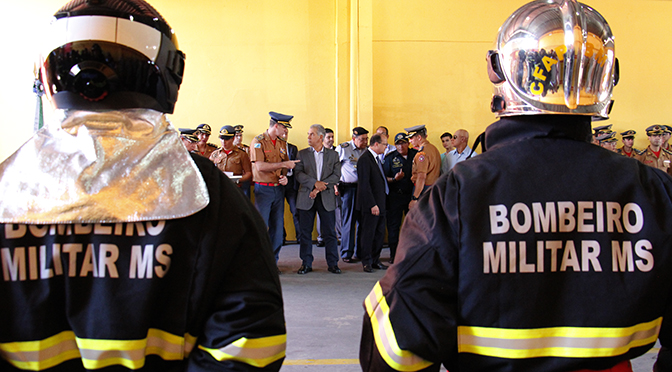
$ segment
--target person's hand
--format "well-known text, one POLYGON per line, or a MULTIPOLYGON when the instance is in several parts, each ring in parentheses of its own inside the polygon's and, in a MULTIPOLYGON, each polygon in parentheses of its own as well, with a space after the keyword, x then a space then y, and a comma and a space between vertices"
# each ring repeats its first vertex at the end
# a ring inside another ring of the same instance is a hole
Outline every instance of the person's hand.
POLYGON ((403 179, 405 175, 403 171, 404 170, 400 170, 396 175, 395 173, 394 179, 397 181, 399 181, 403 179))
POLYGON ((285 166, 285 168, 290 169, 294 169, 296 165, 296 163, 300 162, 300 160, 289 160, 284 162, 285 166))
POLYGON ((309 195, 309 196, 311 199, 315 199, 319 192, 317 189, 313 189, 309 195))
POLYGON ((287 185, 288 181, 287 177, 283 175, 282 174, 279 178, 279 183, 284 186, 287 185))
POLYGON ((316 181, 315 185, 314 186, 318 191, 319 192, 326 190, 328 184, 322 181, 316 181))
POLYGON ((337 186, 338 185, 334 185, 334 187, 335 195, 338 196, 339 194, 339 190, 337 186))
POLYGON ((380 214, 380 210, 378 206, 377 205, 371 208, 371 214, 375 216, 378 216, 380 214))
POLYGON ((409 204, 409 210, 413 208, 417 203, 417 200, 412 200, 409 204))

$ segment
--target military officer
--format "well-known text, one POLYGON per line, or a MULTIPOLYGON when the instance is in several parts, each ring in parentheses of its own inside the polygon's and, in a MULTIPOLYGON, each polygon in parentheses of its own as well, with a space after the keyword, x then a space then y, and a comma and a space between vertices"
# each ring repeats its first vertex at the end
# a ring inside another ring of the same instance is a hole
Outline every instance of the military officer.
POLYGON ((668 125, 662 125, 660 126, 664 128, 664 132, 662 136, 662 143, 661 147, 667 150, 670 150, 670 146, 669 142, 670 138, 672 135, 672 127, 668 125))
POLYGON ((612 124, 606 124, 608 125, 604 125, 593 128, 593 132, 592 143, 598 145, 599 145, 598 139, 596 138, 602 134, 611 132, 612 130, 611 131, 612 124))
POLYGON ((244 151, 249 154, 249 146, 245 144, 242 143, 243 135, 244 131, 243 130, 244 126, 242 124, 238 124, 234 126, 234 128, 236 132, 234 138, 234 145, 238 147, 244 151))
POLYGON ((624 155, 628 157, 634 157, 639 151, 633 148, 636 131, 632 130, 626 130, 625 132, 621 132, 623 146, 617 149, 617 153, 624 155))
MULTIPOLYGON (((236 132, 233 144, 245 152, 249 155, 250 153, 249 149, 250 149, 248 145, 242 143, 243 135, 243 130, 244 126, 242 124, 238 124, 234 126, 236 132)), ((239 185, 244 194, 249 198, 251 194, 251 180, 246 181, 241 181, 239 185)))
POLYGON ((670 167, 670 163, 672 159, 672 151, 666 150, 662 148, 662 136, 665 130, 664 126, 658 125, 652 125, 646 129, 650 144, 645 150, 635 156, 635 158, 639 160, 645 164, 664 171, 672 175, 672 170, 670 167))
POLYGON ((341 257, 343 262, 350 263, 356 262, 353 257, 357 248, 356 240, 356 233, 359 220, 358 214, 355 210, 355 197, 357 193, 358 180, 357 169, 356 165, 359 158, 367 149, 369 131, 362 127, 355 127, 352 131, 352 140, 341 144, 337 148, 341 165, 341 178, 339 183, 338 192, 340 193, 342 202, 341 209, 341 257))
POLYGON ((413 207, 421 194, 439 178, 441 166, 441 155, 437 148, 427 140, 427 131, 424 124, 415 126, 409 128, 405 128, 409 141, 418 152, 414 158, 413 163, 411 180, 414 184, 414 188, 409 208, 413 207))
POLYGON ((616 150, 617 140, 616 136, 616 132, 610 131, 612 132, 604 133, 596 137, 596 139, 601 147, 613 152, 617 152, 616 150))
POLYGON ((418 150, 409 148, 409 142, 405 133, 397 133, 394 138, 395 150, 387 154, 383 163, 383 169, 389 185, 389 193, 387 199, 387 220, 388 240, 390 251, 390 264, 394 263, 401 225, 404 213, 408 213, 408 208, 413 192, 413 183, 411 180, 413 160, 418 150))
POLYGON ((233 181, 240 187, 243 182, 249 182, 252 178, 251 164, 247 153, 234 145, 234 138, 236 131, 233 126, 228 125, 221 127, 219 136, 222 146, 211 154, 210 159, 219 169, 229 176, 240 176, 233 181))
POLYGON ((197 144, 199 140, 195 133, 195 129, 181 128, 179 129, 180 133, 182 142, 188 152, 193 153, 197 153, 197 144))
POLYGON ((217 149, 217 146, 207 142, 210 136, 212 131, 210 125, 206 124, 201 124, 197 126, 195 134, 199 140, 197 144, 197 153, 202 156, 209 158, 213 151, 217 149))
POLYGON ((298 160, 289 160, 286 142, 283 138, 291 127, 292 116, 271 111, 269 129, 252 140, 250 148, 250 160, 252 164, 253 179, 254 183, 255 205, 267 226, 271 243, 277 262, 283 241, 284 217, 284 200, 285 192, 284 187, 288 182, 286 175, 288 169, 293 169, 298 160))

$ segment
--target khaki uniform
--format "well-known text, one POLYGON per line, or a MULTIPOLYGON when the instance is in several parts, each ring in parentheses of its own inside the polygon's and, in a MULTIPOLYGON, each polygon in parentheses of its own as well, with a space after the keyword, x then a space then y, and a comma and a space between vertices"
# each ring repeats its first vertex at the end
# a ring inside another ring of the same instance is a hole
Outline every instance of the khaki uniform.
POLYGON ((635 158, 643 163, 652 167, 657 168, 668 173, 668 174, 672 174, 672 170, 671 166, 672 160, 672 151, 661 148, 659 158, 655 155, 649 146, 644 150, 638 153, 635 158))
POLYGON ((240 144, 239 146, 238 144, 238 148, 242 150, 249 155, 250 153, 250 148, 249 146, 244 144, 240 144))
POLYGON ((640 151, 641 150, 638 150, 633 147, 631 153, 629 153, 629 154, 623 151, 623 147, 617 149, 617 153, 631 158, 635 158, 640 151))
MULTIPOLYGON (((251 162, 261 161, 271 163, 276 163, 290 160, 287 153, 287 146, 285 141, 278 137, 274 145, 267 132, 264 132, 253 139, 250 146, 250 152, 249 157, 251 162)), ((253 181, 261 183, 278 183, 281 175, 286 174, 286 169, 281 169, 271 172, 259 172, 256 167, 252 167, 253 175, 253 181)))
POLYGON ((216 150, 211 154, 210 159, 222 172, 231 172, 235 175, 241 175, 246 172, 251 172, 251 165, 249 157, 246 152, 237 147, 234 146, 228 156, 223 148, 216 150))
POLYGON ((198 154, 207 158, 210 158, 211 154, 216 150, 219 148, 215 145, 210 143, 207 143, 206 147, 205 152, 201 152, 198 148, 197 151, 198 154))
POLYGON ((415 156, 413 160, 412 175, 411 180, 415 183, 418 173, 426 173, 427 176, 425 182, 425 186, 432 185, 440 177, 441 161, 441 157, 440 153, 436 147, 427 141, 425 140, 415 156))

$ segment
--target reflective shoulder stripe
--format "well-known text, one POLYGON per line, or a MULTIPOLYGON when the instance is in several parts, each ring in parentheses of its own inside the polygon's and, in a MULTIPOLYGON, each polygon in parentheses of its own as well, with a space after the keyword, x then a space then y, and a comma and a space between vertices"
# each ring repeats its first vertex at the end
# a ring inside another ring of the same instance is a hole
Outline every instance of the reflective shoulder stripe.
POLYGON ((194 337, 189 335, 182 337, 157 329, 149 329, 147 338, 136 340, 114 340, 77 338, 72 331, 66 331, 46 339, 37 341, 15 342, 0 344, 0 353, 4 359, 17 368, 32 370, 42 370, 50 368, 72 359, 81 358, 85 369, 97 369, 109 366, 120 365, 130 369, 138 369, 144 366, 146 355, 156 355, 167 361, 183 360, 187 354, 187 348, 193 348, 194 337))
POLYGON ((620 356, 635 347, 655 343, 662 323, 662 317, 652 321, 628 327, 618 328, 562 327, 530 329, 509 329, 462 326, 458 327, 458 351, 462 353, 471 353, 486 356, 513 359, 544 357, 586 358, 620 356))
POLYGON ((239 361, 255 367, 262 368, 284 357, 286 349, 286 334, 281 335, 252 339, 243 337, 224 347, 218 349, 206 348, 199 344, 199 348, 209 353, 215 359, 219 361, 230 360, 239 361))
POLYGON ((365 300, 365 305, 368 316, 370 317, 376 346, 380 354, 388 365, 398 371, 417 371, 432 365, 432 363, 423 359, 409 351, 403 350, 398 345, 389 317, 389 307, 383 294, 379 281, 372 290, 365 300))

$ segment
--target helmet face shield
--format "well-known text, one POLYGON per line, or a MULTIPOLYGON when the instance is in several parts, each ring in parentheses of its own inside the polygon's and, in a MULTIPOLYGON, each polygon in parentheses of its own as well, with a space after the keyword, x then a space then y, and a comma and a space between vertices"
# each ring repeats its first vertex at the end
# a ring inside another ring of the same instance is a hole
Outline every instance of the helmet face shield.
POLYGON ((609 110, 614 82, 615 59, 614 52, 614 39, 608 24, 601 15, 588 6, 569 0, 545 0, 530 3, 517 10, 500 29, 495 50, 488 53, 488 73, 495 87, 494 95, 504 104, 499 105, 498 116, 552 113, 590 115, 606 118, 609 110))
POLYGON ((177 48, 173 34, 167 35, 159 29, 133 19, 92 15, 87 14, 56 19, 52 25, 48 53, 44 59, 41 72, 46 93, 56 108, 88 110, 92 111, 146 108, 172 114, 183 76, 185 57, 177 48))

